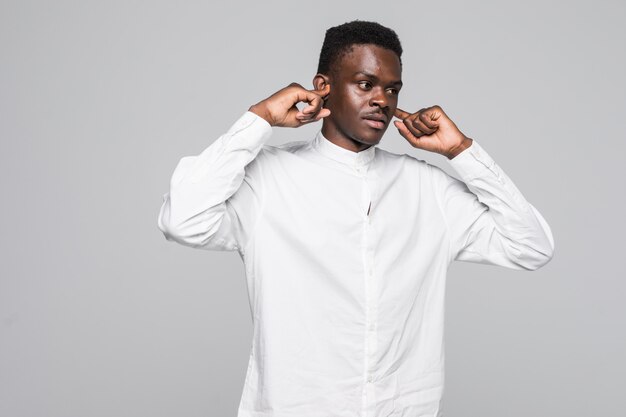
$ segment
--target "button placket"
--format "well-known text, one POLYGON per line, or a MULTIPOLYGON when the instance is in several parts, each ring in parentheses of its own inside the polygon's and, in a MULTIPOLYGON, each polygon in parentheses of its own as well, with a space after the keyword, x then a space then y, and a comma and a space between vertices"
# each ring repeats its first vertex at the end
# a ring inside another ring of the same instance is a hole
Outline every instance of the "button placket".
POLYGON ((375 242, 374 229, 372 225, 372 211, 375 191, 376 178, 375 173, 368 173, 363 175, 363 185, 362 204, 366 209, 363 213, 362 221, 363 229, 363 266, 365 290, 365 344, 364 348, 365 354, 364 372, 365 382, 363 389, 363 414, 368 415, 376 406, 377 402, 375 384, 376 367, 372 365, 376 363, 376 354, 378 346, 377 333, 377 323, 378 301, 377 296, 378 290, 374 272, 375 268, 375 242))

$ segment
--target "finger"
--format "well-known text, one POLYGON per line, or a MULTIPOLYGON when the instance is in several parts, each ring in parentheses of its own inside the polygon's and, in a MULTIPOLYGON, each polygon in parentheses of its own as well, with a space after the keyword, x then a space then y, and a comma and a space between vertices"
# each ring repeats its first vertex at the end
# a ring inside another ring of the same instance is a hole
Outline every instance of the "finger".
POLYGON ((331 113, 332 112, 328 109, 323 109, 325 108, 321 109, 315 117, 315 121, 320 120, 325 117, 328 117, 331 113))
POLYGON ((321 105, 318 107, 314 106, 310 106, 305 108, 296 115, 296 119, 305 121, 304 120, 308 121, 309 120, 313 120, 318 116, 322 109, 321 105))
POLYGON ((402 122, 413 135, 417 138, 426 134, 419 126, 415 121, 416 117, 417 119, 417 114, 405 119, 402 122))
POLYGON ((394 116, 398 118, 403 120, 410 116, 411 114, 405 111, 400 109, 401 108, 396 108, 395 113, 394 111, 394 116))
POLYGON ((400 134, 408 141, 413 144, 420 140, 419 139, 419 138, 414 136, 409 130, 405 124, 401 121, 400 121, 395 120, 394 123, 400 134))
POLYGON ((318 113, 313 116, 309 117, 302 117, 296 116, 296 120, 302 125, 318 121, 325 117, 328 117, 331 113, 330 109, 326 109, 322 108, 318 113))
POLYGON ((395 120, 394 124, 397 128, 401 136, 408 141, 410 145, 416 148, 425 150, 429 151, 433 151, 433 143, 432 138, 421 136, 423 137, 417 137, 411 133, 403 121, 395 120))
POLYGON ((296 118, 301 121, 317 121, 324 117, 330 116, 330 110, 323 107, 324 102, 322 98, 320 102, 318 99, 314 99, 311 104, 296 115, 296 118))
POLYGON ((321 100, 322 101, 325 96, 327 96, 330 90, 330 85, 326 84, 323 89, 319 90, 307 90, 302 88, 299 92, 298 97, 299 101, 305 101, 310 104, 317 103, 321 100))
POLYGON ((419 119, 423 124, 429 128, 434 129, 436 130, 439 126, 438 122, 431 117, 431 112, 429 111, 419 112, 419 119))
POLYGON ((323 88, 318 90, 319 89, 309 90, 312 92, 319 95, 323 98, 324 98, 329 94, 330 90, 330 84, 325 84, 323 88))
POLYGON ((309 118, 314 117, 322 108, 324 103, 322 97, 315 93, 309 92, 308 93, 303 101, 308 102, 308 105, 302 109, 301 113, 304 117, 309 118))
POLYGON ((322 106, 321 105, 317 105, 317 103, 314 103, 310 105, 305 107, 296 114, 296 118, 300 120, 311 120, 315 118, 318 114, 322 108, 322 106))
POLYGON ((330 84, 325 84, 322 89, 311 90, 307 90, 298 85, 294 85, 296 88, 296 103, 301 102, 306 102, 309 104, 301 110, 296 109, 295 119, 301 122, 318 121, 323 117, 330 115, 330 111, 323 112, 322 116, 319 116, 323 108, 325 97, 327 97, 330 91, 330 84))
POLYGON ((434 128, 427 126, 424 122, 422 118, 423 117, 423 113, 418 113, 415 118, 411 118, 412 124, 418 129, 426 134, 430 134, 435 132, 437 129, 436 127, 434 128))

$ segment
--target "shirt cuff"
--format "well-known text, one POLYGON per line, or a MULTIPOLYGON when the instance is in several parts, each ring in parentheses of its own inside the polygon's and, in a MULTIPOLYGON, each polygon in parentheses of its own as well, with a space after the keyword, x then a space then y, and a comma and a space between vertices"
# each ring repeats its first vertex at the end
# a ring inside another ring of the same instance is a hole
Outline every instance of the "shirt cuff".
POLYGON ((492 171, 495 164, 494 160, 491 157, 480 145, 474 138, 471 145, 449 161, 449 163, 464 180, 470 180, 480 176, 486 170, 492 171))
POLYGON ((251 136, 265 138, 271 135, 272 127, 265 119, 250 111, 246 111, 229 129, 227 133, 230 137, 245 129, 250 130, 251 136))

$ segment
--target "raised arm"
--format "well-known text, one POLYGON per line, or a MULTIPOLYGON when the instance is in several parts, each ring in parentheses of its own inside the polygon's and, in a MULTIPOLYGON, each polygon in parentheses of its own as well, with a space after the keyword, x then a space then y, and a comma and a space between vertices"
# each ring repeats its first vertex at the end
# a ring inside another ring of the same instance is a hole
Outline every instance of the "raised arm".
POLYGON ((440 198, 440 205, 449 228, 450 238, 450 258, 456 260, 497 265, 513 269, 535 270, 544 265, 553 257, 554 241, 550 227, 537 209, 528 202, 510 179, 474 139, 472 145, 449 161, 459 175, 462 181, 450 176, 437 167, 431 165, 433 184, 440 198))
POLYGON ((414 147, 442 154, 448 158, 463 181, 451 177, 438 167, 429 164, 434 189, 449 230, 450 238, 450 259, 498 265, 514 269, 534 270, 546 264, 553 257, 554 241, 550 227, 535 207, 529 204, 510 179, 476 141, 465 136, 449 118, 440 106, 433 106, 411 114, 397 108, 395 115, 401 120, 394 122, 401 135, 414 147))
POLYGON ((262 163, 257 157, 271 135, 273 126, 297 127, 320 119, 331 113, 323 108, 323 95, 328 91, 313 92, 306 90, 297 84, 293 83, 268 98, 252 106, 222 135, 197 156, 182 157, 175 169, 171 179, 169 192, 164 195, 158 218, 158 226, 168 240, 192 247, 210 250, 243 250, 253 230, 263 203, 263 190, 262 163), (308 106, 301 111, 295 105, 301 101, 309 102, 308 106))
POLYGON ((251 225, 261 207, 262 185, 258 164, 250 165, 271 135, 271 126, 263 119, 248 110, 222 135, 197 156, 189 156, 181 158, 171 178, 169 192, 164 195, 158 218, 158 226, 167 239, 187 246, 211 250, 238 250, 246 240, 244 234, 246 224, 251 225))

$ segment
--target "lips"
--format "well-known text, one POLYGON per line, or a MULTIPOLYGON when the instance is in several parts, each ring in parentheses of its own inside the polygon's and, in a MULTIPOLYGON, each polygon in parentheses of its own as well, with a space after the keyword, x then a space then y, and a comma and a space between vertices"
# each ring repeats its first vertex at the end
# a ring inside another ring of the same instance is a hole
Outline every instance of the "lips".
POLYGON ((371 114, 363 117, 363 118, 367 124, 371 127, 375 129, 382 129, 386 126, 387 118, 384 114, 378 113, 375 114, 371 114))
POLYGON ((384 122, 376 120, 368 119, 364 119, 366 123, 367 124, 371 127, 375 129, 380 129, 384 128, 385 124, 384 122))

